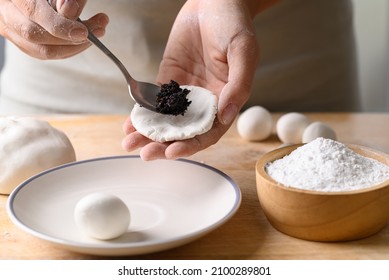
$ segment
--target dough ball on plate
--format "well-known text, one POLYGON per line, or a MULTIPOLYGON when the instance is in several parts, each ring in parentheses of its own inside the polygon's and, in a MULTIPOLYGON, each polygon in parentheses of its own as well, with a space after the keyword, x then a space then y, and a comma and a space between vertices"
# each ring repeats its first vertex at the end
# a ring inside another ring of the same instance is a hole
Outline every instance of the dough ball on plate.
POLYGON ((93 193, 88 195, 87 195, 79 200, 74 210, 74 217, 76 225, 86 234, 91 237, 97 239, 106 240, 116 238, 126 232, 130 223, 130 213, 128 208, 124 202, 118 197, 110 194, 102 193, 93 193))
POLYGON ((293 113, 288 113, 280 117, 276 124, 276 128, 277 134, 280 140, 284 143, 293 144, 297 144, 302 142, 302 136, 305 129, 310 123, 309 119, 304 115, 300 113, 292 112, 293 113))
POLYGON ((237 121, 237 129, 240 136, 245 139, 251 141, 258 141, 263 140, 267 138, 271 135, 272 131, 273 122, 272 117, 269 111, 263 107, 259 106, 253 106, 241 113, 237 121))
POLYGON ((186 96, 191 103, 184 114, 185 115, 167 115, 151 111, 136 104, 134 106, 131 113, 131 120, 134 127, 139 133, 152 140, 158 142, 163 142, 188 139, 206 132, 211 129, 217 112, 217 97, 210 90, 195 86, 180 86, 189 90, 191 92, 186 96))
POLYGON ((312 141, 319 137, 335 140, 337 139, 335 131, 328 125, 322 122, 318 121, 314 122, 307 126, 305 130, 304 131, 302 139, 303 143, 307 143, 312 141))
POLYGON ((47 169, 63 164, 76 160, 75 152, 71 143, 67 136, 61 131, 51 126, 48 122, 29 117, 2 117, 0 121, 0 193, 5 194, 9 194, 22 182, 30 177, 47 169))

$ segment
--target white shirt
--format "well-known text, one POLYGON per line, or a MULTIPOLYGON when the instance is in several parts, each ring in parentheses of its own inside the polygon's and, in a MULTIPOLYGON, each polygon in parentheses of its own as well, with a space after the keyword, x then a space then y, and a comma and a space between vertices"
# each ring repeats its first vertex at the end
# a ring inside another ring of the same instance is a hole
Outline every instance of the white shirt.
MULTIPOLYGON (((257 16, 255 21, 257 36, 261 51, 261 58, 256 74, 252 95, 246 106, 257 104, 274 111, 341 111, 358 109, 356 100, 358 95, 356 77, 352 13, 352 7, 349 0, 285 0, 257 16)), ((129 113, 133 106, 124 77, 112 61, 94 46, 76 56, 62 60, 43 61, 29 57, 12 44, 6 42, 5 64, 0 77, 0 114, 22 114, 60 112, 65 113, 129 113)), ((154 83, 171 27, 178 12, 185 1, 181 0, 111 0, 108 5, 106 0, 88 1, 80 18, 87 18, 99 12, 106 12, 111 19, 104 36, 101 40, 124 64, 135 79, 154 83)))

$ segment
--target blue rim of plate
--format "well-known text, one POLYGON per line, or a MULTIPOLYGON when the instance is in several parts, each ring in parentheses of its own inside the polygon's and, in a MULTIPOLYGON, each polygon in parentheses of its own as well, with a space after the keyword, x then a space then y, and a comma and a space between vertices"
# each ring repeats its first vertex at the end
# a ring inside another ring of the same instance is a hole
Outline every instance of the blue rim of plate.
MULTIPOLYGON (((141 242, 138 244, 131 243, 130 247, 120 243, 109 243, 109 247, 106 243, 97 243, 89 244, 81 242, 76 242, 72 240, 67 240, 41 233, 25 225, 16 215, 13 208, 13 203, 20 191, 32 181, 49 173, 50 173, 73 166, 85 164, 92 162, 109 160, 124 159, 142 159, 137 155, 120 155, 118 156, 111 156, 94 158, 72 162, 48 169, 31 177, 23 182, 14 189, 9 196, 6 209, 9 217, 13 223, 23 230, 40 239, 68 247, 76 247, 107 250, 112 249, 129 249, 134 248, 149 247, 162 244, 174 243, 178 241, 190 239, 197 236, 201 237, 219 227, 229 220, 237 211, 241 205, 242 195, 240 189, 234 180, 225 173, 218 169, 203 163, 187 159, 180 158, 175 160, 183 163, 196 165, 216 173, 228 181, 232 187, 235 193, 235 200, 230 211, 226 213, 223 217, 216 222, 193 233, 186 234, 181 236, 164 240, 164 242, 158 242, 148 241, 146 245, 141 242)), ((181 244, 187 244, 185 242, 181 244)))

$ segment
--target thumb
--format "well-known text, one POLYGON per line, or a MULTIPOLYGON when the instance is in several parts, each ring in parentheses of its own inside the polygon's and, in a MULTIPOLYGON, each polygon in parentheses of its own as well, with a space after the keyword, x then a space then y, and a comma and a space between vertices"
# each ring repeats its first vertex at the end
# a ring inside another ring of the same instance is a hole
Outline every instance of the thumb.
POLYGON ((86 3, 86 0, 51 0, 52 2, 52 6, 56 9, 58 13, 67 18, 72 20, 76 20, 80 15, 86 3))
POLYGON ((251 93, 252 84, 259 57, 259 48, 253 33, 245 32, 240 36, 239 36, 233 41, 229 47, 227 57, 229 68, 228 82, 223 88, 219 97, 218 108, 218 120, 225 125, 229 125, 232 123, 242 107, 248 99, 251 93))

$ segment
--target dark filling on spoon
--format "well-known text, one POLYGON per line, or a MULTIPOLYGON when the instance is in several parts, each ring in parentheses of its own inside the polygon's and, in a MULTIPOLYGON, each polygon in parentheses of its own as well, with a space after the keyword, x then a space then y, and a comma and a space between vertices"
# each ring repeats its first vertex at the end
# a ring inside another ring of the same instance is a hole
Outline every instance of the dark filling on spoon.
POLYGON ((163 84, 161 87, 160 92, 157 93, 156 108, 157 112, 164 114, 168 114, 177 116, 178 115, 183 115, 191 103, 187 98, 188 93, 189 94, 190 90, 186 89, 181 89, 179 84, 175 81, 171 80, 169 84, 163 84))

